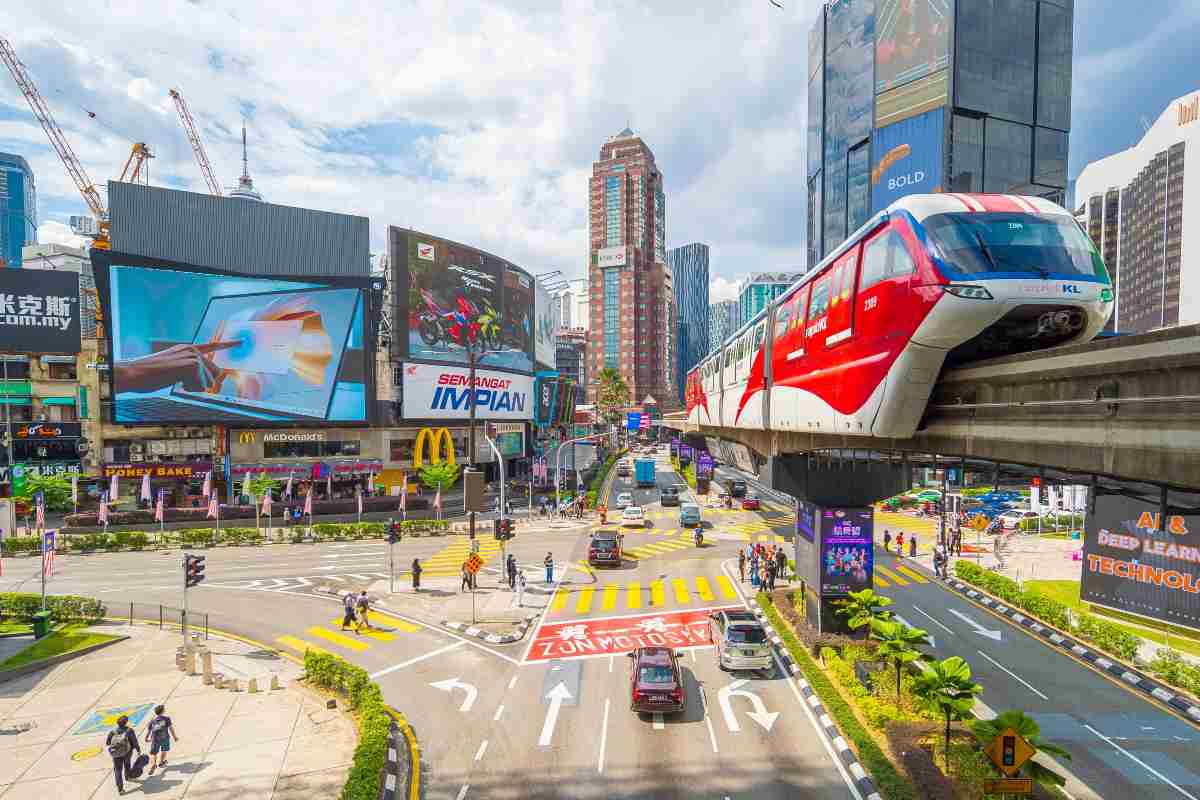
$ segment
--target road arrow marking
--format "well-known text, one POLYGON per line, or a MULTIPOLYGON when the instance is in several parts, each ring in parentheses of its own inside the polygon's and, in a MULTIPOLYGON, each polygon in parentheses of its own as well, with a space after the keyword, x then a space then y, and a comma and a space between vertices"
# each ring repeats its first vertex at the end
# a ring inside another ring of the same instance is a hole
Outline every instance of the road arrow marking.
POLYGON ((731 699, 734 695, 748 698, 754 707, 753 711, 746 714, 769 733, 780 712, 768 712, 764 703, 758 695, 748 690, 740 689, 748 683, 748 679, 737 679, 719 690, 718 697, 726 724, 731 733, 737 733, 741 730, 735 714, 732 708, 731 699))
POLYGON ((571 694, 563 681, 559 681, 544 697, 550 701, 539 740, 539 746, 550 746, 559 711, 564 700, 571 698, 571 694))
POLYGON ((924 616, 932 622, 940 627, 950 635, 954 635, 953 630, 920 608, 914 605, 913 609, 924 616))
MULTIPOLYGON (((913 628, 917 627, 909 623, 908 621, 898 614, 894 614, 894 618, 904 626, 909 628, 913 628)), ((929 640, 929 646, 936 647, 936 641, 933 635, 926 633, 929 640)))
POLYGON ((463 689, 467 695, 459 709, 461 713, 466 713, 470 711, 478 695, 478 690, 471 684, 461 681, 457 677, 435 682, 433 682, 428 685, 446 692, 451 692, 455 689, 463 689))
POLYGON ((996 641, 1000 641, 1002 637, 1001 630, 989 630, 979 623, 975 621, 965 614, 954 609, 947 609, 947 610, 968 624, 978 633, 988 637, 996 641))

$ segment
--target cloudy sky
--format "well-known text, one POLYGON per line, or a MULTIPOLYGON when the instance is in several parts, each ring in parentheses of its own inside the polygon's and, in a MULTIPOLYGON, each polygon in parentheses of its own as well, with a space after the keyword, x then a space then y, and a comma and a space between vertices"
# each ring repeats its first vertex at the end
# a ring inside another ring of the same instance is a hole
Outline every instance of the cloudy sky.
MULTIPOLYGON (((240 123, 247 119, 252 177, 268 201, 369 216, 373 251, 381 251, 387 224, 409 226, 482 247, 533 270, 582 275, 586 261, 587 178, 602 141, 628 124, 647 141, 666 177, 668 246, 699 240, 710 244, 716 298, 731 296, 738 277, 748 272, 803 267, 807 32, 816 14, 816 0, 751 0, 648 3, 636 0, 519 0, 456 4, 426 0, 317 4, 268 1, 140 3, 139 1, 19 3, 6 9, 5 34, 31 73, 94 182, 117 177, 134 140, 152 147, 151 183, 204 192, 205 188, 167 90, 177 86, 188 100, 221 184, 233 186, 240 171, 240 123)), ((1129 0, 1077 0, 1071 176, 1088 161, 1131 144, 1168 102, 1200 85, 1200 4, 1192 0, 1156 0, 1153 15, 1129 0)), ((12 80, 0 72, 0 150, 24 154, 36 170, 43 240, 60 240, 68 214, 87 212, 12 80)))

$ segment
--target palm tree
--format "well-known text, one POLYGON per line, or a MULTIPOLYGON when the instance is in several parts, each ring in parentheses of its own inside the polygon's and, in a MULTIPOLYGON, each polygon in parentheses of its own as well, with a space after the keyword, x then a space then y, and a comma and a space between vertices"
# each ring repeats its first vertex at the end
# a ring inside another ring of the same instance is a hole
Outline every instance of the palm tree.
POLYGON ((892 612, 883 610, 893 603, 892 599, 877 594, 870 588, 858 592, 850 592, 848 600, 837 601, 836 605, 842 606, 836 613, 840 616, 845 617, 850 628, 856 630, 862 627, 871 625, 874 620, 888 621, 893 617, 892 612))
POLYGON ((877 655, 885 660, 891 660, 896 670, 897 692, 897 705, 901 698, 901 684, 902 668, 906 664, 929 659, 928 655, 917 650, 916 647, 931 644, 928 634, 925 630, 912 628, 900 623, 876 619, 872 619, 870 623, 872 637, 878 642, 877 655))
POLYGON ((953 656, 941 661, 935 661, 918 677, 914 687, 914 693, 937 708, 945 716, 945 734, 946 768, 949 773, 950 726, 952 721, 965 719, 971 712, 975 698, 984 689, 981 685, 972 681, 970 667, 961 657, 953 656))
POLYGON ((597 375, 598 388, 596 402, 603 418, 610 423, 619 423, 619 409, 629 404, 630 392, 628 386, 615 368, 611 367, 604 367, 597 375))
MULTIPOLYGON (((1035 720, 1019 710, 1007 710, 990 720, 978 720, 971 725, 971 730, 980 743, 985 746, 1007 729, 1012 729, 1022 736, 1035 750, 1063 759, 1070 760, 1071 756, 1067 751, 1053 743, 1042 741, 1040 737, 1040 727, 1035 720)), ((1052 770, 1030 759, 1021 768, 1019 773, 1043 786, 1061 786, 1065 784, 1065 778, 1052 770)))

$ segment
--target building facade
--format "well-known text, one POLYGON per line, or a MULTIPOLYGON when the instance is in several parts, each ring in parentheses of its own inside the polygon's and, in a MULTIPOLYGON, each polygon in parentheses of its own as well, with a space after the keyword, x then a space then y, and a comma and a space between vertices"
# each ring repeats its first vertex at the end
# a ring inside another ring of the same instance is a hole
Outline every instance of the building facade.
POLYGON ((733 329, 729 333, 747 322, 770 303, 773 299, 784 293, 789 287, 802 277, 802 271, 792 273, 757 273, 749 275, 739 283, 737 318, 733 329))
POLYGON ((669 400, 675 397, 671 338, 664 335, 673 323, 674 298, 665 245, 665 194, 662 175, 648 146, 628 128, 603 143, 589 182, 589 328, 594 339, 589 353, 591 382, 605 368, 615 369, 628 385, 633 399, 648 395, 669 400))
POLYGON ((711 304, 708 310, 709 352, 714 352, 737 327, 739 302, 735 300, 724 300, 711 304))
POLYGON ((21 267, 23 262, 23 247, 37 242, 37 216, 35 176, 27 161, 22 156, 0 152, 0 255, 1 267, 21 267))
POLYGON ((578 387, 577 403, 585 403, 588 384, 588 339, 587 330, 580 328, 561 328, 556 337, 556 369, 561 376, 575 379, 578 387))
POLYGON ((570 296, 569 303, 564 298, 564 307, 562 312, 564 328, 578 328, 585 331, 589 329, 590 319, 590 312, 589 281, 585 279, 573 279, 568 282, 569 287, 566 291, 570 296))
POLYGON ((1122 333, 1140 333, 1164 327, 1200 322, 1200 264, 1195 263, 1200 252, 1200 171, 1192 164, 1200 147, 1200 90, 1173 101, 1135 146, 1086 165, 1077 178, 1076 193, 1087 232, 1100 251, 1113 282, 1116 304, 1108 329, 1122 333))
POLYGON ((1041 196, 1063 203, 1066 191, 1067 146, 1070 126, 1073 0, 842 0, 825 4, 809 36, 808 185, 808 266, 813 266, 878 211, 907 194, 947 191, 1014 193, 1041 196))
POLYGON ((675 374, 677 398, 680 403, 684 403, 684 390, 685 376, 709 351, 708 309, 709 305, 709 247, 702 243, 691 243, 668 251, 667 260, 671 268, 674 285, 675 306, 679 324, 667 330, 676 334, 676 365, 675 374))

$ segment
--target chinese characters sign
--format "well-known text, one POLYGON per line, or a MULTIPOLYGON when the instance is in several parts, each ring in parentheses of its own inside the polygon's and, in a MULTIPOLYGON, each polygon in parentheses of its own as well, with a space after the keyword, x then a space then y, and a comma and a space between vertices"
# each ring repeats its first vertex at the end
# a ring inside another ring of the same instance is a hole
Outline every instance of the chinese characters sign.
POLYGON ((36 269, 0 269, 0 350, 11 353, 32 352, 48 354, 77 354, 80 350, 80 312, 79 277, 77 273, 36 269))
POLYGON ((677 649, 711 646, 708 615, 717 609, 700 610, 594 620, 587 619, 547 625, 539 629, 531 645, 526 661, 534 661, 618 654, 649 646, 663 646, 677 649))

